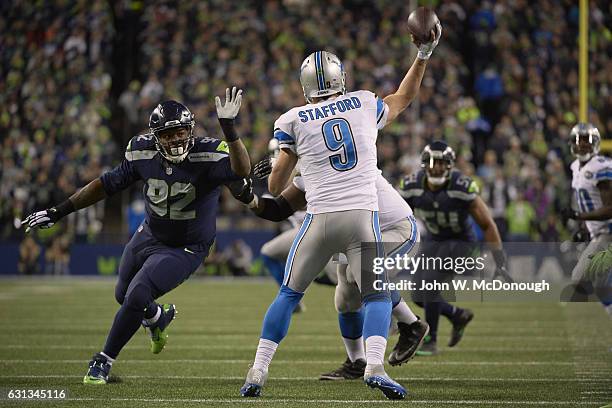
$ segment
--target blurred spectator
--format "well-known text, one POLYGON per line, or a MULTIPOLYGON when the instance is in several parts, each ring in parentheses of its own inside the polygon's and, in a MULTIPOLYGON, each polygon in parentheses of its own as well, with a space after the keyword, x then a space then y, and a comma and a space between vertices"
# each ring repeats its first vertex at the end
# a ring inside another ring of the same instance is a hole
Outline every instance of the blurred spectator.
POLYGON ((506 210, 506 215, 508 222, 508 237, 509 241, 522 242, 532 241, 532 234, 536 220, 536 214, 531 204, 523 198, 523 194, 519 193, 517 199, 509 204, 506 210))
POLYGON ((233 276, 244 276, 248 275, 250 270, 253 259, 253 255, 251 249, 244 241, 239 239, 232 242, 223 252, 223 257, 230 271, 233 276))
POLYGON ((41 248, 31 236, 26 236, 24 240, 21 243, 19 249, 19 254, 18 269, 20 274, 29 275, 39 274, 40 270, 39 259, 41 251, 41 248))
MULTIPOLYGON (((347 90, 367 88, 383 96, 395 91, 415 53, 404 25, 410 10, 404 2, 385 0, 358 2, 332 0, 327 2, 305 1, 228 2, 221 0, 159 1, 137 8, 134 2, 118 2, 69 0, 61 2, 3 2, 0 6, 0 135, 0 238, 20 236, 11 225, 25 213, 56 203, 121 159, 121 152, 130 137, 145 129, 150 112, 161 99, 179 99, 196 115, 196 134, 213 137, 220 135, 212 98, 232 84, 244 88, 244 101, 237 124, 255 163, 265 153, 275 119, 289 108, 305 101, 298 81, 300 62, 312 51, 323 48, 337 53, 347 68, 347 90), (133 46, 113 57, 115 50, 127 44, 133 46)), ((578 93, 577 37, 578 29, 578 4, 568 0, 542 0, 535 5, 525 0, 457 2, 442 0, 435 7, 444 27, 443 38, 428 65, 417 100, 399 119, 379 133, 379 167, 392 182, 418 168, 420 150, 432 139, 446 139, 459 154, 458 164, 481 178, 486 201, 493 207, 497 223, 517 224, 517 210, 531 206, 536 214, 559 210, 568 195, 568 165, 571 160, 566 143, 570 128, 577 121, 578 93), (528 201, 503 212, 515 193, 525 193, 528 201)), ((609 1, 590 1, 590 119, 605 137, 612 129, 612 100, 610 30, 612 23, 609 1)), ((74 225, 78 236, 92 237, 131 204, 127 193, 121 208, 98 208, 84 218, 70 218, 69 223, 97 221, 90 230, 74 225)), ((239 222, 235 214, 249 216, 246 209, 223 196, 221 215, 229 215, 227 226, 239 222)), ((542 233, 561 226, 550 224, 542 233)))

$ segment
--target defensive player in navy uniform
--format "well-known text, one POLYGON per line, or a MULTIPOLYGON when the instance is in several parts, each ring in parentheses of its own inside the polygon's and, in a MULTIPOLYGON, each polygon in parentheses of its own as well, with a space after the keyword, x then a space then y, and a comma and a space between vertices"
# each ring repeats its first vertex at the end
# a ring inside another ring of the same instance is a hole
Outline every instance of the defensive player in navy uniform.
POLYGON ((158 353, 165 347, 168 326, 175 316, 175 307, 171 304, 159 305, 154 300, 175 288, 188 278, 204 260, 215 238, 215 222, 221 185, 241 178, 250 174, 250 161, 246 149, 234 130, 233 123, 241 105, 242 93, 235 88, 226 90, 226 101, 224 105, 216 97, 217 113, 227 142, 209 138, 196 138, 193 133, 195 123, 193 115, 187 107, 177 101, 166 101, 159 104, 151 114, 149 122, 150 134, 137 136, 131 139, 127 146, 125 157, 117 167, 91 182, 62 203, 49 209, 32 214, 23 222, 29 228, 47 228, 68 214, 91 205, 126 188, 138 180, 144 181, 143 195, 146 199, 146 218, 125 248, 119 267, 119 275, 114 296, 120 305, 102 351, 93 356, 84 380, 84 384, 107 384, 110 368, 120 352, 142 324, 146 327, 151 337, 151 352, 158 353))
MULTIPOLYGON (((431 257, 463 257, 470 256, 477 246, 470 219, 470 215, 483 231, 485 240, 490 245, 497 267, 495 275, 502 275, 505 279, 510 280, 505 268, 506 257, 503 251, 499 233, 485 203, 478 195, 478 187, 472 179, 453 168, 455 160, 455 154, 452 148, 442 141, 435 141, 425 147, 421 157, 421 170, 401 181, 400 192, 419 218, 424 222, 431 239, 437 245, 425 244, 424 255, 431 257)), ((430 333, 418 354, 429 355, 437 353, 437 330, 440 313, 448 318, 453 326, 449 347, 453 347, 461 340, 465 327, 473 319, 473 313, 469 310, 456 307, 443 300, 436 291, 422 293, 416 293, 415 300, 418 305, 424 307, 426 320, 430 327, 430 333)), ((417 271, 417 281, 421 279, 428 280, 440 275, 430 271, 420 273, 417 271)), ((443 274, 442 279, 453 278, 448 274, 443 274)))

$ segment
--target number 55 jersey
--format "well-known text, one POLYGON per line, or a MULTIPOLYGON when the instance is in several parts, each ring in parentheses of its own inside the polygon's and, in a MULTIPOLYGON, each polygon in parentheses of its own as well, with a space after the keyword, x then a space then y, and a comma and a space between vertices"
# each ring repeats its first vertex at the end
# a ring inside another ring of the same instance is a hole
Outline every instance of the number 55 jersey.
MULTIPOLYGON (((612 180, 612 159, 604 156, 597 155, 581 166, 579 160, 576 159, 570 166, 572 173, 572 188, 576 203, 576 210, 581 213, 588 212, 599 209, 603 205, 599 189, 597 186, 601 181, 612 180)), ((610 220, 604 221, 584 221, 589 231, 591 239, 602 234, 612 234, 612 224, 610 220)))
POLYGON ((144 181, 143 194, 146 204, 146 222, 153 236, 164 244, 174 247, 200 243, 211 245, 216 232, 216 218, 221 184, 240 179, 231 170, 228 147, 226 143, 217 139, 205 138, 198 139, 185 160, 179 163, 170 163, 160 155, 151 136, 141 135, 131 139, 127 146, 124 159, 118 166, 100 177, 106 194, 110 196, 139 180, 144 181))
POLYGON ((378 205, 376 182, 378 173, 376 143, 378 130, 387 123, 388 107, 381 98, 376 97, 372 92, 361 90, 330 98, 321 102, 295 107, 279 117, 274 126, 274 137, 278 140, 280 149, 289 149, 296 153, 300 160, 300 169, 305 185, 308 214, 315 214, 359 209, 377 211, 378 205))

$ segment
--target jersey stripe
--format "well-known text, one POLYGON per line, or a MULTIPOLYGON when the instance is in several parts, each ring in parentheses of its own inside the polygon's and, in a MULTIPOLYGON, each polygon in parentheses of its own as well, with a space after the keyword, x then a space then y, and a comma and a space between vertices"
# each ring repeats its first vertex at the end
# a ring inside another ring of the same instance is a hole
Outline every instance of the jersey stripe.
POLYGON ((411 235, 408 240, 407 240, 395 249, 389 253, 388 257, 393 257, 396 255, 402 255, 407 254, 413 249, 416 244, 417 232, 417 227, 416 220, 414 216, 409 216, 408 219, 410 221, 412 230, 411 231, 411 235))
POLYGON ((287 286, 289 282, 294 259, 298 248, 310 225, 312 220, 312 214, 307 213, 302 224, 302 225, 295 238, 289 253, 285 269, 285 277, 283 283, 283 285, 287 286))
POLYGON ((612 169, 604 169, 596 174, 596 179, 600 180, 601 179, 612 179, 612 169))
POLYGON ((274 132, 274 138, 278 140, 280 142, 293 142, 294 144, 294 138, 290 135, 282 130, 277 128, 274 132))
POLYGON ((209 152, 199 152, 197 153, 190 153, 186 158, 191 162, 216 162, 221 160, 229 156, 225 153, 209 152))
POLYGON ((477 194, 473 193, 467 193, 460 191, 449 190, 448 189, 447 194, 450 198, 454 198, 466 201, 470 201, 474 200, 477 196, 477 194))
POLYGON ((378 124, 384 115, 384 101, 380 98, 377 97, 377 114, 376 112, 377 118, 377 124, 378 124))
POLYGON ((144 160, 148 160, 153 158, 159 152, 156 150, 134 150, 130 151, 126 151, 125 154, 125 159, 129 161, 144 160))

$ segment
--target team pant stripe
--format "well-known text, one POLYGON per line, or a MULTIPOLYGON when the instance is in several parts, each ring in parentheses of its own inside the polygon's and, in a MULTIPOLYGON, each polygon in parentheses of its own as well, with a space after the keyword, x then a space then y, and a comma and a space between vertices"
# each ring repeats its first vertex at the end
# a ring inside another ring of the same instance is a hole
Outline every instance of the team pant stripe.
POLYGON ((411 235, 408 240, 407 240, 391 252, 388 256, 392 257, 396 255, 403 255, 409 253, 414 247, 416 243, 417 231, 416 219, 412 216, 408 217, 411 224, 411 235))
POLYGON ((298 248, 310 225, 312 220, 312 214, 307 213, 305 218, 299 231, 295 238, 289 253, 285 268, 285 278, 282 285, 288 285, 290 278, 292 268, 294 259, 298 248))

